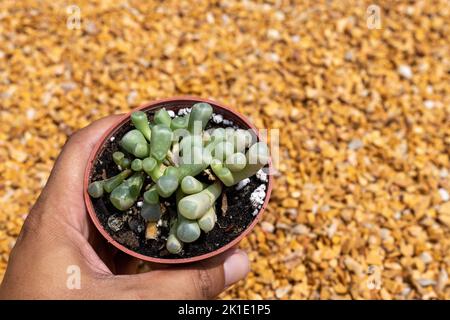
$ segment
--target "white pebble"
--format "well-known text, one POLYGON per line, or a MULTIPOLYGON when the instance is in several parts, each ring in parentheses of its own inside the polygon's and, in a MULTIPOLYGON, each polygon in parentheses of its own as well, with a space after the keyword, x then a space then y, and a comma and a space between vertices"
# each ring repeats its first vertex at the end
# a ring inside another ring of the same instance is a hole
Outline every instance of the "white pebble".
POLYGON ((436 281, 432 279, 420 279, 416 281, 423 287, 432 286, 434 286, 436 283, 436 281))
POLYGON ((433 109, 435 106, 435 102, 431 100, 427 100, 423 102, 425 103, 424 104, 425 108, 429 109, 433 109))
POLYGON ((262 184, 256 188, 250 196, 250 200, 252 204, 253 208, 257 208, 261 206, 264 202, 266 194, 265 189, 266 191, 266 185, 262 184))
POLYGON ((424 264, 429 264, 433 260, 431 256, 428 252, 424 252, 420 255, 420 259, 423 261, 424 264))
POLYGON ((359 139, 353 139, 349 142, 348 147, 351 150, 357 150, 363 147, 364 145, 363 141, 362 141, 359 139))
POLYGON ((185 115, 191 112, 192 108, 183 108, 178 111, 178 115, 185 115))
POLYGON ((129 105, 133 104, 138 96, 138 95, 137 91, 133 90, 128 94, 127 98, 127 102, 129 105))
POLYGON ((169 110, 167 111, 170 117, 173 118, 175 117, 175 112, 173 110, 169 110))
POLYGON ((294 234, 301 235, 305 235, 309 234, 310 230, 308 227, 303 224, 299 224, 295 226, 292 231, 293 231, 294 234))
POLYGON ((212 117, 213 122, 219 124, 220 122, 221 124, 223 120, 224 120, 222 115, 220 114, 213 114, 212 117))
POLYGON ((267 36, 269 39, 276 40, 280 38, 280 32, 278 30, 274 29, 269 29, 267 32, 267 36))
POLYGON ((448 191, 443 188, 440 188, 439 190, 439 194, 441 198, 444 202, 446 202, 450 200, 450 196, 448 192, 448 191))
POLYGON ((291 288, 290 284, 289 286, 283 287, 276 289, 275 294, 278 299, 284 298, 283 297, 290 292, 291 288))
POLYGON ((292 42, 296 43, 300 42, 301 39, 300 36, 296 35, 293 35, 291 38, 292 42))
POLYGON ((411 79, 413 75, 410 66, 406 65, 400 65, 398 69, 399 74, 403 77, 407 79, 411 79))
POLYGON ((75 82, 69 81, 67 82, 65 82, 61 84, 61 88, 66 92, 71 91, 77 88, 77 84, 75 82))
POLYGON ((27 117, 29 120, 33 120, 36 114, 36 110, 32 108, 28 108, 30 109, 27 109, 26 113, 27 117))
POLYGON ((240 190, 244 188, 250 181, 250 179, 248 178, 241 180, 237 185, 235 189, 238 190, 240 190))
POLYGON ((138 201, 136 204, 137 207, 142 207, 143 206, 143 202, 142 201, 138 201))
POLYGON ((110 140, 112 143, 115 139, 115 138, 114 136, 110 137, 109 141, 110 140))
POLYGON ((265 232, 269 233, 273 233, 275 229, 274 225, 268 222, 264 221, 261 223, 261 227, 265 232))
POLYGON ((259 180, 263 182, 267 182, 268 181, 268 177, 266 173, 265 173, 263 169, 260 169, 256 174, 256 176, 259 180))
POLYGON ((381 228, 380 231, 380 236, 382 240, 385 240, 389 238, 390 236, 390 230, 385 228, 381 228))

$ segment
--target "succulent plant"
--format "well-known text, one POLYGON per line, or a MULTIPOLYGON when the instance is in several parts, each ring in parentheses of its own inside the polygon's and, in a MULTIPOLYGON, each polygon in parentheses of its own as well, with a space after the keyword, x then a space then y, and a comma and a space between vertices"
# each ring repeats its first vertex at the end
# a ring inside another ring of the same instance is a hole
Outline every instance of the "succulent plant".
POLYGON ((107 193, 110 193, 118 186, 127 178, 131 175, 131 170, 126 169, 117 175, 105 180, 103 185, 104 189, 107 193))
POLYGON ((131 120, 134 125, 143 135, 150 143, 151 140, 151 131, 148 120, 147 116, 144 112, 140 111, 136 111, 131 114, 131 120))
POLYGON ((90 183, 88 187, 88 192, 90 196, 94 198, 98 198, 102 197, 104 193, 104 189, 103 188, 104 181, 95 181, 91 183, 90 183))
POLYGON ((137 129, 133 129, 125 134, 120 143, 123 149, 128 152, 132 154, 138 158, 146 158, 149 154, 149 147, 145 138, 143 134, 137 129))
POLYGON ((203 190, 203 184, 193 176, 187 176, 182 179, 181 184, 181 189, 184 193, 189 195, 192 194, 197 193, 203 190))
POLYGON ((218 159, 213 159, 210 165, 213 171, 219 179, 223 182, 225 186, 231 186, 236 184, 240 181, 244 179, 248 178, 252 176, 268 163, 269 157, 269 152, 266 143, 258 142, 250 147, 246 155, 247 164, 245 166, 242 170, 233 172, 228 168, 218 159))
POLYGON ((134 171, 142 171, 143 167, 143 162, 142 160, 137 158, 138 159, 134 159, 131 163, 131 169, 134 171))
POLYGON ((148 157, 144 159, 143 158, 142 164, 142 168, 148 176, 149 175, 151 174, 151 173, 155 168, 157 164, 157 162, 154 158, 148 157))
POLYGON ((175 254, 179 254, 183 248, 183 242, 178 239, 176 234, 177 232, 177 219, 173 219, 171 222, 169 234, 166 244, 166 248, 170 253, 175 254))
MULTIPOLYGON (((182 255, 184 244, 196 241, 203 232, 207 233, 214 229, 217 222, 216 202, 223 190, 223 185, 229 187, 246 178, 250 177, 269 162, 269 153, 267 145, 261 142, 255 143, 255 135, 248 131, 229 127, 204 130, 212 114, 212 106, 206 103, 197 103, 192 108, 190 113, 172 118, 165 108, 158 109, 150 123, 145 112, 139 111, 131 113, 131 121, 135 128, 125 133, 119 143, 121 149, 112 154, 112 159, 121 172, 114 176, 104 180, 90 182, 87 191, 92 198, 101 198, 109 193, 109 199, 113 206, 122 212, 131 208, 142 194, 143 201, 138 211, 149 227, 157 228, 164 212, 171 214, 169 210, 165 209, 161 199, 170 197, 176 193, 177 216, 170 216, 170 229, 166 244, 167 252, 182 255), (197 177, 210 167, 215 175, 211 178, 209 170, 209 177, 215 181, 209 185, 204 183, 205 179, 197 177)), ((115 220, 125 222, 123 213, 114 213, 115 220)))
POLYGON ((112 191, 110 195, 110 201, 118 210, 123 211, 128 209, 134 204, 137 199, 139 195, 144 182, 144 177, 141 172, 135 174, 123 182, 112 191))
POLYGON ((208 209, 208 211, 198 220, 198 224, 200 228, 200 229, 207 233, 213 229, 217 220, 216 212, 215 211, 214 206, 213 206, 208 209))
POLYGON ((165 108, 161 108, 155 113, 154 118, 154 122, 157 124, 162 124, 168 127, 172 126, 171 125, 171 122, 172 120, 168 112, 165 108))
POLYGON ((187 129, 189 121, 189 114, 188 114, 184 116, 180 116, 173 119, 172 120, 170 124, 171 129, 174 131, 178 129, 187 129))
POLYGON ((183 197, 179 202, 177 207, 180 214, 187 219, 196 219, 201 218, 214 203, 220 195, 222 191, 222 184, 219 182, 215 182, 200 192, 183 197))
POLYGON ((166 156, 168 151, 171 146, 172 142, 172 132, 170 128, 164 124, 159 124, 152 127, 152 135, 153 139, 152 139, 150 144, 151 156, 157 160, 162 161, 166 156))
POLYGON ((198 134, 205 129, 206 126, 213 113, 213 110, 211 105, 207 103, 196 103, 192 108, 189 118, 188 127, 188 131, 194 134, 198 134))
POLYGON ((181 216, 179 216, 177 225, 176 234, 178 239, 185 243, 190 243, 195 241, 200 237, 201 231, 197 221, 187 219, 181 216))

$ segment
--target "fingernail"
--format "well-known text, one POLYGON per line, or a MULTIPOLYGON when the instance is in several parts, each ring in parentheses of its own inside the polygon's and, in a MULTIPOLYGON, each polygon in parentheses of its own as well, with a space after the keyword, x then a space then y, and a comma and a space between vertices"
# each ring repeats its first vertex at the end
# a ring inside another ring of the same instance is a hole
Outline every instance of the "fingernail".
POLYGON ((241 250, 237 249, 227 257, 224 263, 225 283, 225 288, 236 282, 246 277, 246 276, 249 271, 249 261, 246 253, 241 250))

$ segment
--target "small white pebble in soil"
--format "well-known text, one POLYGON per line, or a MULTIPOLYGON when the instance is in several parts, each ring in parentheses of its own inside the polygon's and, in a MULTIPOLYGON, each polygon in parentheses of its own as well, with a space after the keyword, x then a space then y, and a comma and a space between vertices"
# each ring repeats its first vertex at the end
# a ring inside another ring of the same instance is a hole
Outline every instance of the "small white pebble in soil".
POLYGON ((444 202, 446 202, 450 200, 450 196, 447 190, 443 188, 440 188, 439 190, 439 194, 441 198, 444 202))
POLYGON ((174 111, 173 110, 169 110, 167 111, 170 117, 173 118, 176 116, 174 111))
POLYGON ((252 216, 256 216, 259 212, 259 211, 260 210, 256 209, 252 212, 252 216))
POLYGON ((143 206, 143 202, 142 201, 138 201, 136 204, 137 207, 142 207, 143 206))
POLYGON ((268 177, 266 171, 265 173, 264 169, 260 169, 256 174, 256 176, 259 180, 263 182, 267 182, 268 181, 268 177))
POLYGON ((233 122, 229 120, 225 119, 223 119, 223 124, 227 126, 229 126, 233 125, 233 122))
POLYGON ((115 137, 113 135, 111 138, 110 136, 110 140, 112 143, 115 139, 115 137))
POLYGON ((261 206, 264 202, 266 194, 265 189, 266 191, 266 185, 264 184, 262 184, 256 188, 250 196, 250 201, 253 207, 254 208, 258 208, 258 206, 261 206))
POLYGON ((223 119, 224 120, 222 115, 220 114, 213 114, 212 117, 213 122, 218 124, 222 123, 223 119))
POLYGON ((404 78, 409 79, 411 79, 413 75, 412 71, 410 67, 411 66, 405 65, 400 65, 398 69, 399 74, 404 78))
POLYGON ((178 111, 178 115, 185 115, 191 112, 192 108, 183 108, 178 111))
POLYGON ((244 188, 250 181, 250 179, 248 178, 241 180, 237 185, 235 189, 238 190, 240 190, 244 188))

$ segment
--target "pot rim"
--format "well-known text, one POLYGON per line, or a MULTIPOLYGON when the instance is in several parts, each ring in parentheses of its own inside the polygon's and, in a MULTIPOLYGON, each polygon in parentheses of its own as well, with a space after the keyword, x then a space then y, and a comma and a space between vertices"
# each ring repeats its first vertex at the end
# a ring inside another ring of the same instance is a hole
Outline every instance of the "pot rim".
MULTIPOLYGON (((177 259, 173 258, 167 259, 147 256, 134 251, 126 247, 115 240, 112 237, 103 227, 98 218, 90 197, 87 191, 91 171, 98 153, 108 137, 128 120, 132 112, 145 109, 150 110, 158 107, 159 104, 181 101, 204 102, 209 103, 215 107, 227 111, 244 123, 247 127, 255 132, 259 141, 262 140, 259 132, 246 117, 229 107, 215 101, 193 96, 177 96, 170 98, 157 100, 144 103, 125 114, 116 121, 102 136, 95 145, 89 157, 88 163, 85 170, 83 191, 85 205, 91 219, 97 229, 107 241, 120 250, 131 256, 145 261, 162 264, 180 264, 196 262, 207 259, 220 254, 235 246, 245 237, 249 234, 260 220, 268 204, 273 186, 273 175, 268 174, 268 179, 265 200, 258 213, 254 218, 252 222, 243 232, 230 242, 223 246, 213 251, 198 256, 177 259)), ((269 165, 269 172, 273 172, 271 158, 269 158, 268 167, 269 165)))

